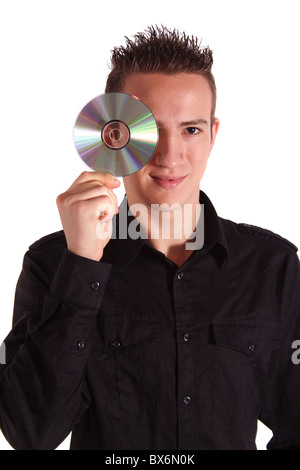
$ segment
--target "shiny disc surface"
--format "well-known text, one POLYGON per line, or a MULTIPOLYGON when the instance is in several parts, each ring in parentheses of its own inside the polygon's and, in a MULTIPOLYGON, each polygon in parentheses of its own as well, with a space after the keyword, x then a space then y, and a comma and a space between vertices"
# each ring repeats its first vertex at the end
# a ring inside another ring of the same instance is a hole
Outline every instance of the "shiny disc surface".
POLYGON ((155 151, 158 140, 158 129, 154 116, 146 105, 138 99, 130 95, 122 93, 108 93, 99 96, 88 103, 79 114, 74 127, 74 140, 75 146, 82 160, 94 171, 107 172, 117 176, 125 176, 136 172, 149 162, 155 151))

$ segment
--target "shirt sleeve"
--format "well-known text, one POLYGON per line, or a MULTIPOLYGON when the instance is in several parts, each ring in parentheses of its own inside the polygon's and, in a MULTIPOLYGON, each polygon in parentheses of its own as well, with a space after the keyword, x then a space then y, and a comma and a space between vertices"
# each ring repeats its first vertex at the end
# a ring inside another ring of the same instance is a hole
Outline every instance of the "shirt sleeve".
POLYGON ((283 264, 278 279, 278 284, 274 293, 274 302, 279 303, 281 315, 280 322, 280 334, 281 338, 279 348, 274 353, 269 366, 265 388, 264 401, 259 419, 272 430, 273 436, 267 446, 268 450, 300 450, 300 359, 300 355, 295 348, 300 346, 300 267, 298 255, 294 253, 288 257, 287 261, 283 264))
POLYGON ((5 363, 0 365, 0 425, 4 435, 13 448, 38 450, 43 449, 55 449, 69 434, 85 409, 89 406, 89 392, 84 380, 85 365, 91 348, 93 325, 101 304, 105 288, 111 269, 111 265, 86 259, 64 250, 55 272, 53 267, 56 259, 45 258, 49 268, 45 269, 45 259, 41 260, 37 254, 38 250, 32 249, 25 256, 22 270, 16 289, 13 328, 5 340, 5 363))

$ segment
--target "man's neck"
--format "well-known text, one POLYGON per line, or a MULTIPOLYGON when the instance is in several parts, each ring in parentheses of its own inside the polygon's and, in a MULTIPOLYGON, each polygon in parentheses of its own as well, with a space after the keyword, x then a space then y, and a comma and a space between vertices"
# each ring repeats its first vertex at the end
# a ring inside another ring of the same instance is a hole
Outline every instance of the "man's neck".
POLYGON ((138 219, 144 237, 150 246, 163 253, 167 257, 180 267, 190 256, 194 250, 188 247, 188 242, 195 231, 200 216, 201 208, 200 203, 196 204, 190 204, 182 206, 178 205, 174 206, 174 210, 162 210, 162 206, 153 206, 150 208, 145 206, 141 206, 141 210, 136 212, 135 215, 138 219))
POLYGON ((183 265, 186 260, 190 257, 193 252, 193 250, 186 249, 186 243, 175 243, 173 244, 169 241, 167 244, 165 240, 148 240, 148 244, 165 255, 169 259, 175 263, 179 267, 183 265))

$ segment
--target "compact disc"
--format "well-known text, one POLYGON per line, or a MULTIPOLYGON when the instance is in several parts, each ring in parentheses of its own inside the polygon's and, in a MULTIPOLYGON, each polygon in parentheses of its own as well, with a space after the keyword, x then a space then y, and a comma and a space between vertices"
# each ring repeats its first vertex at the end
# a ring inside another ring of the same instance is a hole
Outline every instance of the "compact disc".
POLYGON ((107 172, 117 176, 125 176, 136 172, 149 162, 155 151, 158 140, 158 130, 155 118, 148 107, 136 97, 123 93, 107 93, 97 97, 88 103, 79 114, 74 127, 74 140, 76 148, 81 158, 91 169, 101 172, 107 172))

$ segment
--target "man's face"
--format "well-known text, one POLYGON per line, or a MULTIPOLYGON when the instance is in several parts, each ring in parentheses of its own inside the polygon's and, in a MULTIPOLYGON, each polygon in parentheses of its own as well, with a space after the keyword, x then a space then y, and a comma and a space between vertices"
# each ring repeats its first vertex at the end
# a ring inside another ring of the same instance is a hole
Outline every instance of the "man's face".
POLYGON ((205 170, 208 158, 213 147, 219 124, 217 118, 211 130, 211 118, 212 96, 208 83, 201 75, 182 73, 175 75, 169 75, 161 73, 138 74, 129 75, 122 88, 122 92, 136 96, 150 108, 157 122, 159 130, 159 141, 155 153, 147 165, 137 172, 124 178, 124 184, 129 204, 140 203, 149 207, 153 204, 166 204, 170 206, 174 204, 195 204, 199 202, 199 184, 205 170))

